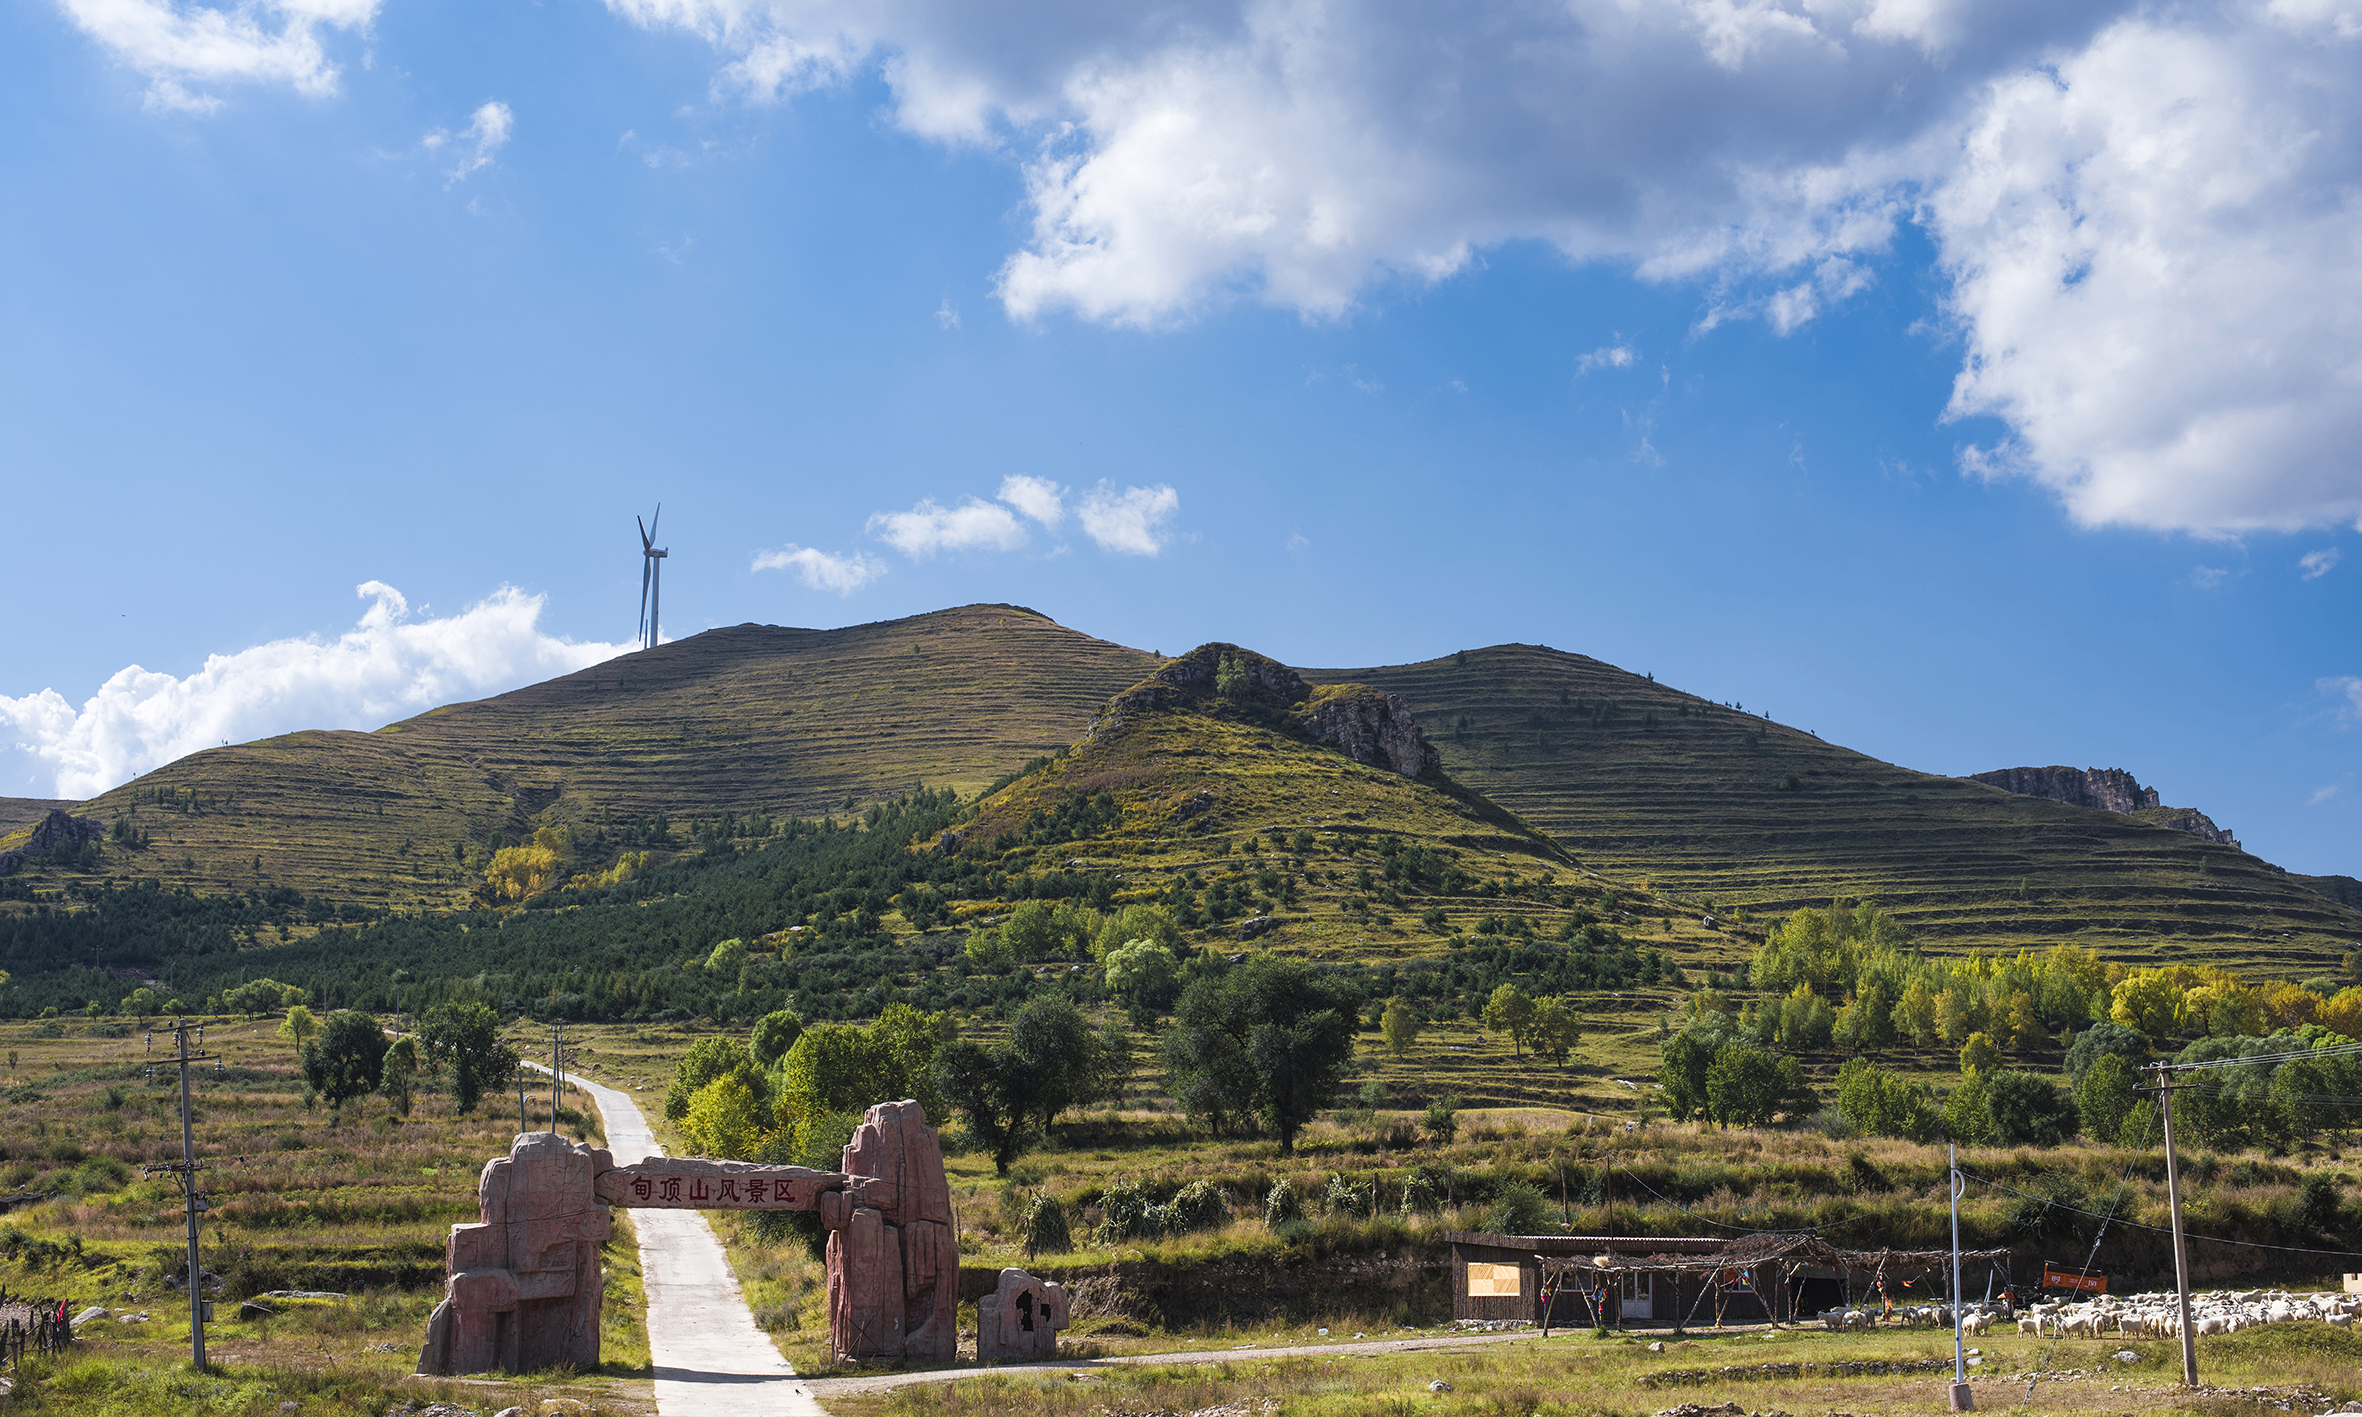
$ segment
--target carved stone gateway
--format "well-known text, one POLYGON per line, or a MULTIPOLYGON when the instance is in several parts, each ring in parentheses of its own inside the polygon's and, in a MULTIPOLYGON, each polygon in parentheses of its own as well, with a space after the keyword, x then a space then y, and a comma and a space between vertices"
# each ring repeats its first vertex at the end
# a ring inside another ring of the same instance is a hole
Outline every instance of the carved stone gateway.
POLYGON ((606 1149, 575 1144, 547 1131, 518 1136, 508 1156, 488 1162, 479 1179, 479 1223, 454 1225, 447 1246, 447 1292, 430 1320, 418 1372, 452 1376, 491 1370, 526 1372, 566 1363, 586 1369, 599 1363, 603 1278, 599 1250, 612 1229, 608 1206, 756 1210, 817 1210, 828 1231, 828 1308, 832 1353, 839 1362, 892 1358, 947 1361, 955 1355, 958 1255, 948 1185, 936 1136, 917 1102, 873 1105, 844 1153, 843 1173, 739 1162, 662 1158, 618 1168, 606 1149))
POLYGON ((1070 1301, 1062 1286, 1035 1278, 1019 1268, 1002 1269, 996 1290, 978 1300, 977 1359, 983 1363, 1046 1360, 1056 1358, 1056 1333, 1070 1324, 1070 1301))

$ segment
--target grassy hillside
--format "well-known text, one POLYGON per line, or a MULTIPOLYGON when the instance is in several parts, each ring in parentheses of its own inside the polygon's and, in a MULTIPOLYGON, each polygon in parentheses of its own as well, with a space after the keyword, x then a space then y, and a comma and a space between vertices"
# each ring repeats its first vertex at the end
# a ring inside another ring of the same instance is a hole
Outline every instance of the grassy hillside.
POLYGON ((150 837, 146 851, 108 850, 97 877, 153 878, 203 891, 292 889, 372 906, 441 907, 462 903, 496 838, 515 845, 544 825, 601 825, 636 840, 661 815, 678 838, 690 819, 759 812, 817 815, 926 784, 975 790, 1031 757, 1067 746, 1100 702, 1157 664, 1155 656, 1093 639, 1019 607, 980 605, 829 632, 748 625, 707 632, 489 700, 445 706, 374 732, 302 732, 193 754, 84 805, 79 813, 105 823, 126 815, 150 837))
POLYGON ((37 822, 53 809, 75 810, 80 804, 72 801, 62 800, 0 797, 0 833, 11 833, 37 822))
POLYGON ((1442 749, 1446 771, 1551 834, 1587 865, 1728 911, 1775 912, 1845 894, 1875 898, 1934 948, 2004 947, 2068 940, 2123 959, 2204 959, 2276 975, 2316 974, 2362 942, 2362 912, 2331 900, 2255 856, 2113 814, 2013 795, 1980 783, 1913 772, 1579 655, 1528 645, 1501 645, 1414 665, 1302 672, 1316 680, 1352 679, 1403 695, 1442 749))

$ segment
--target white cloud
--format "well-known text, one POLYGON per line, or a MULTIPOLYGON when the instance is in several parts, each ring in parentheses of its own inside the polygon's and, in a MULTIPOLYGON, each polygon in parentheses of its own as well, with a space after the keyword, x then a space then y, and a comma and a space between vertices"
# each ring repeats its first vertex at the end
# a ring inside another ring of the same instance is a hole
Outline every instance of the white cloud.
POLYGON ((937 552, 976 549, 1012 550, 1027 543, 1027 532, 1007 508, 972 497, 956 508, 945 508, 925 498, 908 511, 875 513, 868 521, 868 529, 886 543, 917 559, 937 552))
POLYGON ((998 494, 1000 500, 1047 528, 1054 529, 1061 525, 1066 515, 1063 500, 1065 489, 1051 480, 1023 475, 1013 475, 1004 479, 998 494))
POLYGON ((1866 286, 1899 228, 1916 224, 1936 250, 1964 359, 1950 413, 1999 419, 1962 460, 1972 473, 2029 478, 2052 490, 2076 521, 2213 535, 2362 522, 2362 469, 2345 453, 2362 433, 2362 146, 2362 15, 2351 0, 2229 0, 2163 8, 2124 0, 1573 0, 1398 8, 1369 0, 1179 0, 1158 6, 975 5, 920 0, 607 0, 633 22, 698 33, 722 53, 721 86, 769 100, 874 68, 891 90, 890 118, 913 135, 998 150, 1023 165, 1031 229, 1000 268, 998 290, 1008 312, 1157 328, 1241 298, 1331 319, 1390 286, 1432 284, 1513 240, 1706 288, 1702 333, 1741 315, 1790 334, 1866 286))
POLYGON ((150 80, 145 102, 150 109, 205 114, 220 108, 220 98, 188 86, 248 83, 285 86, 314 97, 335 93, 340 70, 328 57, 321 38, 324 31, 366 31, 378 9, 378 0, 252 0, 228 7, 169 0, 59 0, 67 18, 121 61, 150 80))
POLYGON ((1578 357, 1576 364, 1575 378, 1580 378, 1601 369, 1621 369, 1630 367, 1636 362, 1636 351, 1628 345, 1620 343, 1605 346, 1578 357))
POLYGON ((2344 701, 2335 706, 2334 712, 2338 721, 2343 725, 2349 726, 2362 721, 2362 676, 2335 676, 2319 679, 2316 685, 2317 691, 2344 701))
POLYGON ((961 328, 961 318, 958 310, 946 296, 941 301, 935 315, 939 328, 946 330, 955 330, 961 328))
POLYGON ((0 703, 0 778, 31 783, 46 777, 49 794, 84 799, 198 749, 301 729, 368 729, 438 704, 496 693, 580 669, 628 651, 631 645, 573 642, 544 634, 537 624, 545 599, 507 586, 452 617, 410 621, 406 599, 393 588, 372 580, 356 590, 373 603, 353 629, 333 639, 286 639, 208 658, 202 669, 182 678, 132 665, 116 673, 78 708, 53 688, 0 703))
POLYGON ((807 587, 848 596, 886 574, 888 569, 883 562, 859 552, 846 556, 789 543, 781 549, 761 551, 753 559, 751 570, 794 570, 807 587))
POLYGON ((1103 550, 1155 556, 1168 539, 1161 527, 1178 510, 1179 496, 1170 486, 1130 487, 1117 491, 1105 480, 1083 496, 1078 516, 1084 530, 1103 550))
POLYGON ((2333 570, 2342 558, 2342 549, 2332 547, 2306 553, 2299 558, 2300 577, 2305 581, 2317 580, 2333 570))
POLYGON ((2321 805, 2331 800, 2339 794, 2340 786, 2333 784, 2319 788, 2312 793, 2308 800, 2308 805, 2321 805))
POLYGON ((2229 568, 2200 565, 2193 568, 2189 576, 2190 583, 2198 589, 2211 591, 2217 589, 2227 581, 2233 579, 2238 573, 2229 568))
POLYGON ((449 171, 446 187, 464 180, 471 174, 490 164, 500 149, 506 145, 513 131, 513 113, 503 101, 488 101, 475 111, 468 126, 456 134, 440 129, 430 132, 421 142, 431 153, 450 145, 457 164, 449 171))

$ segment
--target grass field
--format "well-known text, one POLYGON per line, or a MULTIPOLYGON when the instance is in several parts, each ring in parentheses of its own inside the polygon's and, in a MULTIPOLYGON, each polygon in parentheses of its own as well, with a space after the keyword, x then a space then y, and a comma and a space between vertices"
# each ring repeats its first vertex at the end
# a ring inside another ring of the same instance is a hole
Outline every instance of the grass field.
MULTIPOLYGON (((446 1093, 422 1090, 406 1121, 376 1098, 338 1118, 323 1104, 307 1102, 291 1044, 275 1033, 276 1020, 213 1019, 204 1034, 204 1051, 221 1054, 222 1073, 204 1063, 194 1082, 196 1147, 213 1207, 204 1219, 203 1264, 224 1281, 206 1343, 218 1376, 190 1373, 186 1298, 167 1281, 186 1273, 181 1200, 170 1178, 142 1176, 141 1165, 180 1158, 177 1069, 149 1071, 146 1031, 83 1023, 1 1024, 0 1188, 18 1199, 0 1220, 0 1282, 13 1294, 66 1300, 72 1313, 96 1304, 127 1318, 84 1325, 75 1346, 0 1410, 84 1414, 179 1412, 276 1414, 285 1400, 305 1412, 383 1414, 392 1403, 441 1395, 496 1407, 564 1394, 596 1401, 604 1411, 646 1411, 649 1369, 636 1247, 624 1217, 608 1247, 601 1372, 438 1383, 412 1378, 429 1313, 442 1294, 444 1238, 451 1223, 476 1220, 476 1175, 512 1141, 516 1113, 495 1094, 475 1115, 459 1117, 446 1093), (276 1318, 238 1319, 239 1300, 277 1288, 348 1292, 349 1302, 288 1304, 276 1318)), ((577 1093, 562 1104, 572 1130, 596 1134, 577 1093)))
MULTIPOLYGON (((1835 1412, 1870 1417, 1944 1410, 1952 1356, 1948 1334, 1837 1337, 1805 1331, 1674 1340, 1655 1353, 1640 1339, 1570 1335, 1472 1347, 1350 1357, 1321 1353, 1318 1339, 1300 1356, 1195 1365, 1147 1365, 1055 1374, 1004 1373, 871 1393, 830 1394, 831 1411, 843 1417, 1000 1417, 1001 1413, 1117 1417, 1196 1413, 1238 1417, 1358 1417, 1362 1414, 1478 1413, 1520 1417, 1611 1417, 1731 1404, 1728 1417, 1835 1412), (1898 1375, 1841 1371, 1879 1364, 1940 1369, 1898 1375), (1730 1376, 1720 1370, 1774 1368, 1765 1376, 1730 1376)), ((2202 1392, 2178 1386, 2178 1352, 2161 1343, 2069 1342, 2058 1348, 2014 1336, 1987 1341, 1971 1376, 1978 1409, 2044 1417, 2091 1412, 2259 1417, 2291 1410, 2316 1412, 2362 1394, 2362 1347, 2351 1333, 2305 1324, 2201 1341, 2202 1392), (2030 1385, 2021 1377, 2045 1365, 2044 1380, 2030 1385)))

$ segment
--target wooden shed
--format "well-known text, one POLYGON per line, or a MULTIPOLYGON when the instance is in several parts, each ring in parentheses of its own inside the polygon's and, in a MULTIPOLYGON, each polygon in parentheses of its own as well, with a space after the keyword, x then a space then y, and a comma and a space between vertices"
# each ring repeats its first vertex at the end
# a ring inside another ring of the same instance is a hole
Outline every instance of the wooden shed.
MULTIPOLYGON (((1546 1323, 1551 1327, 1613 1325, 1621 1321, 1649 1326, 1671 1326, 1696 1296, 1699 1280, 1693 1273, 1685 1289, 1682 1274, 1642 1270, 1615 1278, 1606 1285, 1570 1283, 1548 1286, 1545 1261, 1586 1261, 1605 1254, 1637 1262, 1666 1253, 1706 1257, 1721 1253, 1726 1243, 1718 1238, 1690 1237, 1523 1236, 1457 1231, 1445 1235, 1452 1248, 1454 1319, 1546 1323), (1550 1311, 1546 1317, 1541 1307, 1546 1288, 1550 1289, 1550 1311)), ((1749 1318, 1736 1321, 1761 1322, 1760 1305, 1749 1318)))

